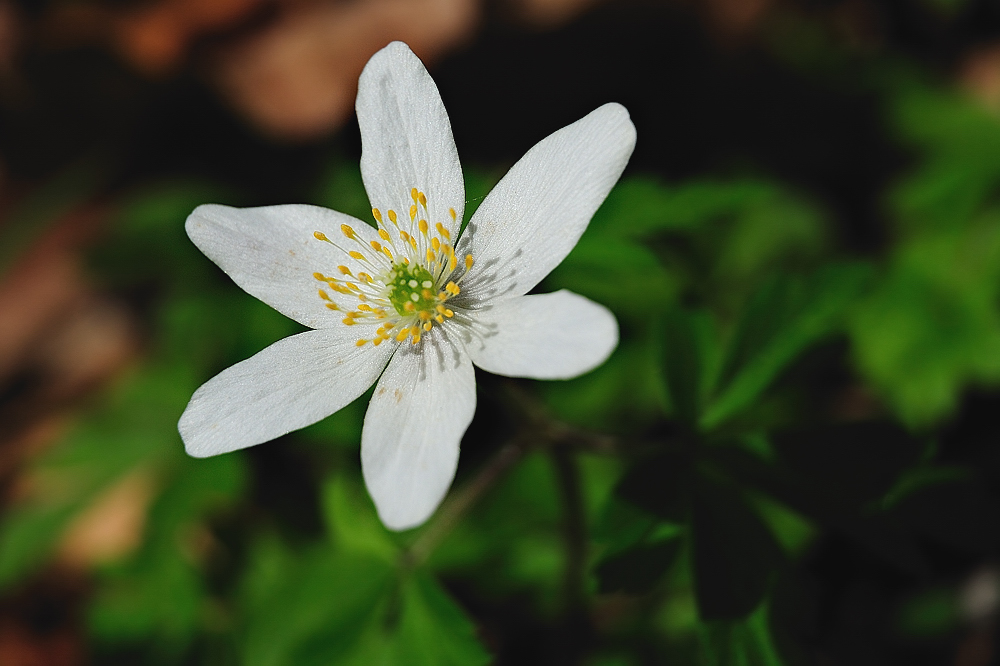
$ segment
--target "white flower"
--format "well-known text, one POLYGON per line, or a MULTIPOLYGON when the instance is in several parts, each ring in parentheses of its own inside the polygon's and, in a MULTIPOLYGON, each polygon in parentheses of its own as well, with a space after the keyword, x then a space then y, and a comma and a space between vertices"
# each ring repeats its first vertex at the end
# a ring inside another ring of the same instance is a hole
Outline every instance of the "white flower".
POLYGON ((601 364, 618 343, 617 322, 606 308, 569 291, 525 296, 570 252, 624 168, 636 142, 634 128, 624 107, 609 103, 539 142, 513 167, 484 200, 459 240, 465 200, 463 177, 448 118, 434 81, 406 45, 396 41, 373 56, 360 77, 356 107, 362 139, 361 171, 378 229, 341 213, 303 204, 240 209, 217 205, 198 206, 185 224, 191 240, 244 290, 312 330, 282 340, 212 378, 195 392, 178 425, 189 455, 205 457, 256 445, 316 422, 350 403, 378 381, 364 421, 361 452, 364 480, 386 527, 399 530, 422 524, 439 504, 454 477, 461 439, 474 415, 476 399, 473 365, 500 375, 546 379, 572 378, 601 364))

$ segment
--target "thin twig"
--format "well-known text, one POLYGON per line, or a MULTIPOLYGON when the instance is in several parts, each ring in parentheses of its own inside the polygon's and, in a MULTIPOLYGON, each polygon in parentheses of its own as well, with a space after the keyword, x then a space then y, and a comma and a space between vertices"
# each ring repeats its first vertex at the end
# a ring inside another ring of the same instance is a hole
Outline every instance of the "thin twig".
POLYGON ((404 556, 412 568, 422 565, 438 545, 464 516, 487 492, 523 455, 529 447, 529 439, 520 435, 503 446, 475 477, 447 499, 439 511, 436 519, 417 539, 410 547, 404 556))

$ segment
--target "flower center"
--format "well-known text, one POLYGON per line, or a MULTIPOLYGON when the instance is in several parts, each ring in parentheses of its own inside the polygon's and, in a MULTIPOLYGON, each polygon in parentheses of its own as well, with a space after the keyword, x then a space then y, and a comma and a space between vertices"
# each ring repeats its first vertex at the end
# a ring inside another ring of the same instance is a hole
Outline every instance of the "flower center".
MULTIPOLYGON (((388 225, 379 209, 372 208, 381 241, 372 240, 367 243, 348 225, 341 225, 341 230, 347 241, 346 245, 338 244, 321 232, 313 233, 316 239, 333 245, 366 269, 355 274, 349 266, 337 266, 338 273, 332 276, 317 272, 313 276, 328 287, 332 294, 322 287, 318 291, 327 308, 345 312, 344 325, 379 323, 374 337, 357 340, 359 348, 370 342, 376 346, 393 337, 399 342, 410 338, 413 344, 419 343, 422 334, 454 317, 454 312, 445 303, 460 293, 459 283, 473 266, 473 255, 467 255, 461 268, 452 244, 450 231, 440 222, 429 224, 426 195, 413 187, 411 191, 412 204, 409 211, 409 224, 400 221, 395 210, 387 210, 388 225)), ((456 221, 455 209, 449 209, 453 225, 456 221)))

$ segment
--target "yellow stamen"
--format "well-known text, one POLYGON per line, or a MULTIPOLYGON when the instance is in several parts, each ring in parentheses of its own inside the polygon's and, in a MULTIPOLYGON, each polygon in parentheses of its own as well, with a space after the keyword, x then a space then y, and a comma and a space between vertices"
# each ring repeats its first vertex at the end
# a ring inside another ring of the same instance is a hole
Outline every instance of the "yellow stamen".
POLYGON ((388 216, 390 220, 393 224, 396 224, 397 220, 397 215, 395 211, 390 209, 388 212, 388 216))
POLYGON ((427 199, 425 194, 421 191, 418 196, 419 196, 419 200, 420 204, 426 208, 427 203, 427 199))
POLYGON ((433 318, 440 324, 441 324, 445 321, 444 320, 443 316, 439 314, 433 318))
POLYGON ((421 219, 418 224, 418 225, 420 232, 426 235, 428 230, 428 224, 426 220, 422 219, 421 219))
POLYGON ((329 295, 324 291, 322 290, 318 290, 318 293, 321 299, 328 301, 332 300, 331 299, 329 295))
POLYGON ((350 326, 354 325, 356 323, 353 319, 350 313, 349 315, 342 320, 342 321, 345 325, 350 326))
POLYGON ((387 231, 383 229, 379 229, 378 233, 381 238, 386 241, 391 241, 391 237, 387 231))
POLYGON ((359 339, 356 343, 357 348, 358 347, 363 347, 368 341, 369 340, 359 339))
POLYGON ((411 188, 411 197, 415 203, 419 200, 418 199, 419 192, 417 188, 411 188))
POLYGON ((342 274, 347 275, 352 275, 351 271, 347 266, 341 265, 337 267, 339 268, 338 269, 342 274))
POLYGON ((415 205, 411 205, 409 211, 411 222, 415 219, 417 212, 417 206, 415 205))
POLYGON ((434 251, 436 252, 440 250, 441 246, 440 240, 436 237, 435 237, 431 239, 431 244, 434 251))
POLYGON ((373 215, 377 222, 381 223, 382 221, 382 217, 381 213, 378 208, 372 208, 372 211, 373 215))
MULTIPOLYGON (((348 255, 360 261, 366 261, 365 257, 360 252, 356 251, 350 251, 348 255)), ((471 259, 471 254, 470 257, 471 259)), ((468 265, 468 260, 467 263, 468 265)))
POLYGON ((317 231, 315 232, 314 233, 314 237, 319 240, 322 241, 326 242, 330 242, 326 235, 321 232, 317 231))
POLYGON ((457 216, 456 212, 454 208, 449 208, 449 212, 450 216, 454 222, 456 220, 457 216))
POLYGON ((380 252, 382 248, 382 245, 377 241, 373 240, 369 242, 371 246, 376 252, 380 252))
POLYGON ((474 260, 472 254, 468 254, 465 259, 465 265, 467 270, 471 269, 474 263, 474 260))
POLYGON ((341 228, 342 233, 349 239, 354 239, 355 233, 353 229, 348 225, 342 223, 341 228))
POLYGON ((432 328, 432 323, 429 321, 423 325, 424 331, 430 331, 432 328))
POLYGON ((330 302, 331 303, 326 303, 326 307, 334 311, 339 310, 339 308, 336 303, 330 302))

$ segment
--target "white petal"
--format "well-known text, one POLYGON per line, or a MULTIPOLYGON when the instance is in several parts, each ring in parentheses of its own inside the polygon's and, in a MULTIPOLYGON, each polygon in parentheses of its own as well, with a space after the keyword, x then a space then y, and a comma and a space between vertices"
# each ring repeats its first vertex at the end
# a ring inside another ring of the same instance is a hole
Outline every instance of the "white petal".
POLYGON ((570 291, 564 290, 549 294, 524 296, 495 302, 471 314, 486 331, 480 340, 472 340, 466 345, 474 364, 488 371, 500 375, 541 379, 568 379, 592 370, 606 360, 618 343, 618 326, 615 318, 608 309, 570 291))
POLYGON ((374 55, 369 61, 360 76, 356 108, 362 141, 361 171, 371 205, 387 216, 387 209, 395 209, 401 222, 409 220, 412 187, 426 194, 430 225, 441 222, 455 239, 464 209, 464 181, 449 119, 434 82, 419 59, 401 42, 393 42, 374 55), (452 220, 449 209, 454 209, 456 222, 452 220))
POLYGON ((204 384, 195 392, 179 421, 179 430, 188 454, 197 457, 206 457, 256 445, 319 421, 350 403, 371 386, 385 366, 396 345, 389 341, 376 348, 371 344, 358 348, 355 341, 362 335, 372 337, 374 326, 356 326, 306 332, 280 340, 252 357, 227 369, 204 384))
POLYGON ((362 437, 361 456, 364 479, 383 523, 391 529, 401 530, 420 525, 432 514, 444 496, 453 478, 458 460, 460 440, 473 417, 476 401, 474 369, 461 344, 450 341, 437 327, 416 346, 404 342, 392 359, 379 381, 366 414, 362 437))
POLYGON ((636 135, 627 110, 619 104, 606 104, 578 121, 552 134, 535 145, 511 169, 486 198, 473 216, 460 244, 459 255, 473 254, 476 264, 461 286, 470 302, 518 296, 526 293, 559 264, 575 245, 595 212, 620 176, 634 148, 636 135))
MULTIPOLYGON (((368 244, 370 240, 379 239, 376 230, 353 217, 317 206, 295 204, 252 208, 239 208, 210 204, 197 207, 186 220, 186 232, 198 248, 225 271, 241 288, 287 316, 311 328, 327 328, 340 325, 345 313, 329 310, 317 291, 327 286, 315 278, 314 273, 342 277, 337 267, 344 264, 356 274, 360 271, 371 273, 373 269, 347 255, 345 251, 361 251, 366 258, 381 262, 368 244), (340 231, 343 223, 354 229, 359 240, 353 242, 340 231), (340 247, 318 240, 313 234, 319 230, 340 247)), ((351 310, 356 304, 356 300, 346 299, 340 304, 351 310)))

